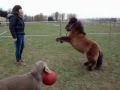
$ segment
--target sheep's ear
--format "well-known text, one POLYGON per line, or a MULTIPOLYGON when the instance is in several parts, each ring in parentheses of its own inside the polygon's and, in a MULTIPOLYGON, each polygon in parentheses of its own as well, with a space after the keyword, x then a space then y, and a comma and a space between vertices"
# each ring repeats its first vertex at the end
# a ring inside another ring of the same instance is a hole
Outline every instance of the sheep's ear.
POLYGON ((40 79, 40 75, 37 70, 36 65, 35 63, 33 70, 31 71, 31 75, 38 80, 40 79))
POLYGON ((36 69, 33 69, 31 72, 32 76, 34 76, 36 78, 38 73, 37 73, 36 69))
POLYGON ((32 67, 34 68, 32 69, 31 73, 36 74, 37 73, 36 64, 32 67))

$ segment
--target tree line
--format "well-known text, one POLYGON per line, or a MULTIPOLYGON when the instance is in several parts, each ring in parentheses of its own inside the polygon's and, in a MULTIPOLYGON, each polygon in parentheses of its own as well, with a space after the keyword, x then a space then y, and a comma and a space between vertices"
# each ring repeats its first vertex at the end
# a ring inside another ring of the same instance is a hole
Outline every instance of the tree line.
POLYGON ((71 17, 73 17, 77 15, 75 14, 67 14, 67 17, 65 19, 65 14, 64 13, 54 12, 56 13, 52 13, 52 14, 48 16, 43 14, 43 13, 38 14, 34 16, 32 16, 24 15, 24 20, 27 21, 64 21, 70 18, 71 17))
MULTIPOLYGON (((64 21, 70 18, 71 17, 75 17, 76 15, 77 14, 72 14, 72 13, 65 15, 65 13, 60 13, 57 11, 48 16, 43 14, 44 13, 42 13, 32 16, 26 14, 23 16, 25 21, 64 21), (65 18, 65 16, 66 16, 66 17, 65 18)), ((7 12, 10 13, 11 13, 12 9, 8 9, 7 12)), ((1 11, 3 9, 1 8, 0 8, 1 11)))

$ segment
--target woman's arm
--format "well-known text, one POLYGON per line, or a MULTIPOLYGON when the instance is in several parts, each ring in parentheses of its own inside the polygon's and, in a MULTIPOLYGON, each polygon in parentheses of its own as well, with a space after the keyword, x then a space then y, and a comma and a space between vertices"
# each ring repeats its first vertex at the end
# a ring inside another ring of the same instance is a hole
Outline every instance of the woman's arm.
POLYGON ((10 17, 9 18, 9 23, 10 21, 9 28, 12 36, 15 40, 17 38, 15 30, 16 24, 16 19, 17 21, 16 17, 12 16, 10 17))

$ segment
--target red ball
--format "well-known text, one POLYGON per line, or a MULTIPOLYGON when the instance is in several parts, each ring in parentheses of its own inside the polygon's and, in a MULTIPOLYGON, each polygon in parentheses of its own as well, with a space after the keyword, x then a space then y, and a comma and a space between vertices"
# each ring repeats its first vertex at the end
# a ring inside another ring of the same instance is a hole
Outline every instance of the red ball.
POLYGON ((53 71, 52 71, 49 73, 45 72, 42 77, 42 82, 46 85, 52 85, 56 82, 57 76, 55 72, 53 71))

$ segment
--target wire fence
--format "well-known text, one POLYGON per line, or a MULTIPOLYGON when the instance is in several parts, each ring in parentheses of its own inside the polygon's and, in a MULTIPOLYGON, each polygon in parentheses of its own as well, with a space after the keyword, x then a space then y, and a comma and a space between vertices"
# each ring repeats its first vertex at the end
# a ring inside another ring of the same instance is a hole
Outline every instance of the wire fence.
MULTIPOLYGON (((109 34, 109 38, 111 35, 112 34, 116 33, 119 34, 120 32, 120 22, 110 22, 106 21, 108 22, 92 21, 94 22, 82 20, 82 22, 86 32, 89 33, 105 33, 109 34)), ((65 31, 65 27, 67 23, 67 21, 42 21, 40 22, 25 22, 26 26, 32 26, 34 29, 34 30, 37 29, 45 30, 47 31, 47 30, 49 31, 50 29, 59 30, 59 36, 61 36, 61 35, 66 33, 65 31)), ((1 22, 0 25, 0 31, 3 29, 1 28, 8 28, 9 22, 1 22)), ((27 28, 31 29, 29 27, 27 28)), ((0 32, 0 33, 2 33, 4 32, 0 32)))

